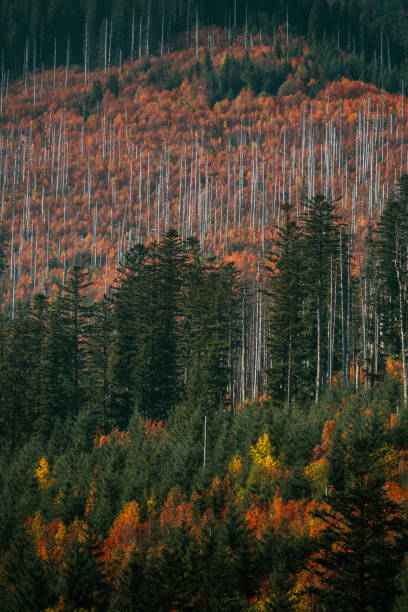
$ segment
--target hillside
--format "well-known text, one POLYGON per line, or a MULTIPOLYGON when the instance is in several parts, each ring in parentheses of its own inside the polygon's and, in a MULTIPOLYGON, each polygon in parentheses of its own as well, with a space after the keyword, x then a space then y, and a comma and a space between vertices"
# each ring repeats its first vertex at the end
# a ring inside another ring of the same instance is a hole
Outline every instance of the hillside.
POLYGON ((11 247, 6 258, 10 280, 6 285, 9 302, 39 290, 48 292, 74 261, 91 269, 97 295, 109 290, 122 254, 133 242, 155 239, 172 226, 184 237, 197 233, 205 252, 231 256, 239 267, 253 266, 268 248, 284 200, 295 203, 299 214, 311 196, 319 192, 337 201, 340 212, 351 221, 351 233, 358 235, 371 219, 375 219, 398 176, 406 170, 408 140, 405 97, 380 91, 374 86, 346 79, 325 84, 305 42, 294 38, 289 62, 281 55, 284 33, 268 46, 258 38, 246 55, 242 39, 228 49, 225 35, 218 31, 201 31, 200 48, 141 60, 104 72, 85 74, 75 69, 29 74, 24 81, 13 82, 2 92, 0 183, 1 217, 10 237, 11 247), (257 72, 260 79, 276 78, 274 96, 253 85, 257 72))
POLYGON ((0 608, 6 612, 264 612, 268 611, 405 612, 408 607, 408 141, 406 83, 408 79, 407 11, 403 0, 301 0, 200 2, 193 0, 82 0, 77 4, 63 0, 0 0, 0 287, 0 608))

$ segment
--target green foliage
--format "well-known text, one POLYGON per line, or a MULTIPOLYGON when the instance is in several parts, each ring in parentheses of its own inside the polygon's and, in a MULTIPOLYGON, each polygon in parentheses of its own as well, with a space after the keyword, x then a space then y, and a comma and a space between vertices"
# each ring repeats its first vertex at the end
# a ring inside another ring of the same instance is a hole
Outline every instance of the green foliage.
POLYGON ((3 612, 39 612, 52 605, 53 601, 49 572, 43 562, 38 558, 34 543, 31 537, 22 529, 13 540, 8 550, 1 560, 0 569, 0 587, 1 605, 3 612))
POLYGON ((106 88, 110 90, 112 94, 116 97, 119 95, 119 89, 120 87, 118 79, 116 75, 117 74, 111 73, 108 78, 106 85, 106 88))
POLYGON ((385 478, 381 466, 382 454, 378 446, 378 431, 373 420, 354 433, 346 449, 345 461, 345 489, 333 489, 326 499, 331 508, 316 513, 326 527, 315 544, 314 572, 319 578, 323 586, 310 589, 317 601, 329 609, 344 610, 382 610, 391 606, 396 594, 395 579, 405 555, 407 522, 401 516, 400 508, 388 498, 384 488, 385 478))
POLYGON ((86 609, 105 610, 105 586, 102 579, 101 570, 94 553, 95 547, 90 538, 87 534, 79 534, 79 539, 74 538, 69 545, 64 553, 60 566, 60 571, 55 588, 59 601, 63 601, 66 610, 73 611, 80 609, 86 609))

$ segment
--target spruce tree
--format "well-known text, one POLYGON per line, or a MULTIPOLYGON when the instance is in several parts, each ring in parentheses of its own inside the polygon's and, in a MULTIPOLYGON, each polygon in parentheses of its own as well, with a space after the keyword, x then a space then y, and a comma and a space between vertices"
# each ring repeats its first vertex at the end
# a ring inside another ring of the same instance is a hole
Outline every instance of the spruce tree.
POLYGON ((96 549, 95 544, 90 536, 82 533, 79 538, 74 537, 64 553, 60 566, 60 573, 56 585, 56 592, 65 609, 71 611, 82 609, 105 610, 106 588, 102 576, 102 572, 95 555, 96 549))
POLYGON ((380 307, 381 331, 386 353, 401 358, 403 367, 403 380, 404 404, 408 403, 408 372, 407 357, 408 345, 407 334, 408 282, 408 174, 400 178, 392 197, 387 201, 379 224, 377 241, 379 261, 379 276, 381 296, 380 307))
POLYGON ((105 297, 94 307, 92 321, 89 328, 88 345, 85 368, 85 391, 87 402, 91 409, 97 416, 98 426, 103 429, 107 426, 109 413, 110 388, 109 377, 109 359, 113 334, 112 307, 111 301, 105 297))
POLYGON ((0 563, 0 586, 1 608, 4 612, 39 612, 53 605, 55 600, 52 591, 48 569, 38 556, 36 547, 30 535, 22 529, 14 539, 0 563))
POLYGON ((334 204, 321 195, 317 195, 310 201, 303 218, 303 247, 305 255, 303 261, 304 313, 306 360, 310 374, 310 384, 314 375, 315 386, 314 398, 316 403, 320 400, 327 367, 326 357, 328 349, 328 341, 327 334, 329 314, 328 310, 333 271, 336 267, 338 255, 338 236, 339 220, 334 211, 334 204))
POLYGON ((236 271, 233 266, 207 261, 201 255, 198 240, 190 239, 186 245, 187 260, 184 276, 183 289, 180 299, 180 310, 182 315, 180 341, 180 356, 182 367, 184 402, 193 409, 199 407, 207 413, 227 403, 226 397, 234 366, 237 342, 237 309, 239 294, 236 271))
POLYGON ((267 372, 267 383, 268 395, 279 404, 286 402, 290 404, 293 398, 299 397, 303 386, 302 376, 304 369, 302 356, 302 252, 301 233, 297 223, 293 218, 293 207, 286 203, 283 208, 284 216, 284 226, 279 230, 274 252, 270 254, 268 266, 273 275, 270 292, 270 317, 269 322, 270 330, 268 343, 270 366, 267 372))
POLYGON ((147 263, 148 249, 142 245, 135 245, 126 255, 118 270, 118 278, 113 300, 113 324, 115 331, 109 362, 109 378, 111 389, 111 396, 109 409, 111 425, 121 427, 126 426, 137 403, 137 394, 144 379, 143 374, 141 379, 135 376, 135 369, 138 362, 147 367, 148 360, 145 322, 151 314, 152 308, 151 301, 149 297, 149 281, 147 271, 147 263))
POLYGON ((325 528, 316 542, 312 573, 317 576, 321 586, 309 589, 316 602, 328 610, 350 612, 390 610, 396 594, 395 579, 406 551, 408 525, 402 508, 390 500, 384 487, 385 481, 382 450, 378 448, 378 427, 354 424, 355 433, 345 453, 345 489, 332 489, 327 497, 328 509, 317 512, 316 516, 323 522, 325 528))

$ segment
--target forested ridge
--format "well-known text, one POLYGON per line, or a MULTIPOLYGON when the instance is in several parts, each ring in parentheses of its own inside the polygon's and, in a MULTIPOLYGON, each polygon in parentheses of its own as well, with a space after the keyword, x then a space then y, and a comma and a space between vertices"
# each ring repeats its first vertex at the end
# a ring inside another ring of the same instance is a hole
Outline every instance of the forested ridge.
POLYGON ((268 295, 266 366, 254 397, 247 385, 245 352, 256 354, 257 335, 246 340, 248 288, 233 264, 204 255, 197 238, 182 239, 172 228, 160 240, 133 246, 123 257, 111 295, 95 302, 89 295, 89 272, 77 265, 69 269, 64 282, 51 300, 38 293, 29 307, 19 303, 14 318, 1 317, 1 543, 0 586, 4 610, 106 610, 263 609, 308 610, 321 605, 330 610, 404 610, 408 602, 404 558, 407 545, 407 332, 408 176, 402 176, 384 207, 377 228, 368 233, 359 267, 355 263, 349 228, 336 212, 335 204, 319 194, 307 202, 302 217, 290 203, 284 204, 282 223, 264 263, 264 283, 256 289, 268 295))
POLYGON ((102 2, 84 0, 74 5, 67 1, 44 0, 18 1, 2 0, 0 7, 0 35, 3 63, 16 76, 30 65, 64 65, 67 61, 93 69, 108 64, 118 64, 124 60, 175 49, 178 34, 183 33, 184 45, 195 44, 196 28, 203 26, 219 26, 228 29, 229 37, 242 33, 249 39, 259 32, 271 35, 282 24, 286 24, 288 33, 306 35, 310 41, 329 48, 331 44, 364 57, 370 62, 386 62, 400 67, 407 58, 408 42, 406 33, 407 9, 403 0, 312 0, 277 0, 271 3, 260 0, 248 3, 243 0, 230 0, 221 3, 195 0, 179 0, 173 3, 166 0, 106 0, 102 2))
POLYGON ((318 0, 198 2, 194 0, 0 1, 0 608, 6 612, 125 611, 404 611, 408 609, 408 133, 405 90, 408 79, 407 8, 402 0, 318 0))

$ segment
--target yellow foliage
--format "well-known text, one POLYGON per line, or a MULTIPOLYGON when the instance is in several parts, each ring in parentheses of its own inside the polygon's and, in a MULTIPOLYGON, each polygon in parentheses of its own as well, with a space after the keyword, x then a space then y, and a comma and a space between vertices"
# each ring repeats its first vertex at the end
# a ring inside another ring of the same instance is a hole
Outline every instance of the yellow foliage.
POLYGON ((38 466, 35 471, 35 475, 37 479, 39 485, 41 489, 45 489, 49 487, 54 484, 55 480, 51 475, 51 472, 49 464, 46 458, 42 457, 39 462, 38 466))
POLYGON ((270 441, 269 434, 265 432, 260 436, 256 445, 251 447, 250 451, 252 458, 253 464, 266 470, 269 471, 273 470, 279 467, 280 463, 278 459, 274 456, 275 448, 271 445, 270 441))
POLYGON ((40 510, 37 510, 32 518, 30 528, 37 542, 39 538, 43 528, 44 523, 42 513, 40 510))
POLYGON ((156 500, 154 492, 153 492, 149 499, 148 497, 147 504, 147 508, 150 515, 156 511, 156 500))
POLYGON ((54 499, 53 504, 56 506, 62 505, 63 502, 65 497, 63 492, 60 488, 55 498, 54 499))
POLYGON ((305 467, 305 473, 307 477, 311 484, 312 490, 314 496, 323 496, 325 492, 325 487, 327 486, 328 478, 328 464, 327 459, 323 458, 318 461, 310 463, 305 467))
POLYGON ((230 477, 234 480, 238 478, 242 471, 242 461, 240 456, 238 455, 234 455, 234 456, 229 463, 228 468, 228 473, 230 477))
POLYGON ((67 531, 66 527, 62 521, 59 521, 58 524, 57 530, 54 537, 55 541, 55 542, 58 546, 62 547, 65 541, 66 535, 67 535, 67 531))

